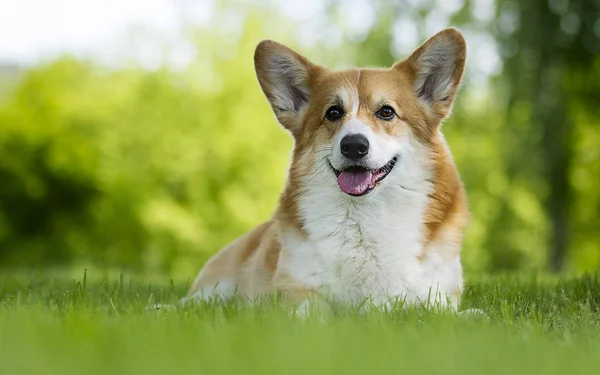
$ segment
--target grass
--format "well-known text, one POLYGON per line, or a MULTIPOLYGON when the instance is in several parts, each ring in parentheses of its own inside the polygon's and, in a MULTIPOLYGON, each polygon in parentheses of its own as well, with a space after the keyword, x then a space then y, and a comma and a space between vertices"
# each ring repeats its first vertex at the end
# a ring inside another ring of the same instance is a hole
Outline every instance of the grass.
POLYGON ((147 311, 145 307, 154 302, 175 302, 185 291, 183 282, 164 285, 126 278, 93 280, 83 277, 79 280, 21 276, 0 276, 0 374, 265 374, 386 374, 410 373, 425 374, 535 374, 596 374, 600 365, 600 274, 570 279, 507 277, 491 277, 479 278, 468 283, 462 308, 477 307, 486 311, 490 320, 459 317, 446 313, 436 313, 417 308, 362 314, 349 310, 339 312, 325 323, 312 319, 302 321, 289 318, 286 309, 273 298, 253 308, 237 301, 222 305, 207 304, 161 312, 147 311))

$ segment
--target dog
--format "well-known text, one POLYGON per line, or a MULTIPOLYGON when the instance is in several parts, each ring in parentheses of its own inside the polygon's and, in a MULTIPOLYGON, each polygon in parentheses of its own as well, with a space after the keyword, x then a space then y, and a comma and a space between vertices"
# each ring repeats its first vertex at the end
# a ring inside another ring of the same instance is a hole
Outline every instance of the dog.
POLYGON ((227 299, 237 295, 253 298, 267 293, 278 292, 300 309, 307 310, 313 297, 335 302, 359 304, 366 300, 377 306, 388 306, 397 302, 457 309, 463 285, 463 275, 460 254, 464 230, 469 220, 466 193, 441 130, 442 121, 450 115, 465 66, 466 43, 458 29, 450 28, 438 33, 419 46, 408 58, 383 69, 353 69, 334 71, 318 65, 284 45, 268 40, 258 43, 254 57, 257 79, 279 122, 294 138, 294 146, 286 183, 272 218, 229 244, 208 261, 191 286, 186 300, 227 299))

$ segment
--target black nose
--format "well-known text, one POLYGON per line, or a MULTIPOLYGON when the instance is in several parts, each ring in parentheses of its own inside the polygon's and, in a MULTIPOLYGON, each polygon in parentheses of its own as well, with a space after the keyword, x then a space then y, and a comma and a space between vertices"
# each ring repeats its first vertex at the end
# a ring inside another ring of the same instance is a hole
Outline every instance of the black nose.
POLYGON ((345 156, 353 160, 357 160, 363 158, 368 154, 369 150, 369 143, 367 139, 364 135, 358 134, 354 134, 346 136, 342 139, 340 144, 341 148, 341 153, 345 156))

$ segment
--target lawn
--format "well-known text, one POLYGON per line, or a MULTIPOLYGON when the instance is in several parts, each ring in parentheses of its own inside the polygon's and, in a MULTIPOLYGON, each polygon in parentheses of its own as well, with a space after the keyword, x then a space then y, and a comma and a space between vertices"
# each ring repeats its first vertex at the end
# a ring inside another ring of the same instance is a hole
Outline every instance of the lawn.
POLYGON ((398 309, 394 311, 363 314, 350 310, 339 311, 326 322, 315 319, 300 320, 290 318, 285 308, 273 298, 251 308, 239 301, 222 305, 208 304, 157 312, 145 310, 150 303, 176 301, 185 291, 185 283, 149 282, 140 277, 93 278, 89 276, 72 279, 29 275, 0 276, 0 374, 297 374, 393 374, 406 373, 429 374, 437 373, 478 374, 598 374, 600 366, 600 275, 570 278, 498 276, 473 278, 468 282, 462 308, 474 307, 484 309, 490 320, 456 316, 417 309, 398 309))

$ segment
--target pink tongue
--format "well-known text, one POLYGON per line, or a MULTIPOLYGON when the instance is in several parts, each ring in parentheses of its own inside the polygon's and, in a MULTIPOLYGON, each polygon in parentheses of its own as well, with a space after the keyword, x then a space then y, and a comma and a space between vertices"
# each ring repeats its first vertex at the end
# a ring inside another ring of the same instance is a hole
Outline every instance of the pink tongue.
POLYGON ((338 179, 338 183, 342 191, 348 194, 355 195, 360 195, 372 187, 372 178, 373 176, 371 171, 365 170, 363 171, 343 171, 339 174, 338 179))

